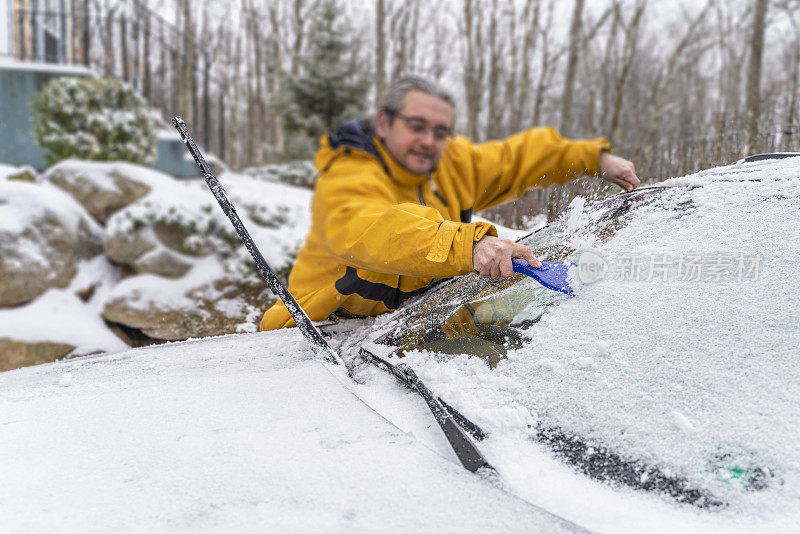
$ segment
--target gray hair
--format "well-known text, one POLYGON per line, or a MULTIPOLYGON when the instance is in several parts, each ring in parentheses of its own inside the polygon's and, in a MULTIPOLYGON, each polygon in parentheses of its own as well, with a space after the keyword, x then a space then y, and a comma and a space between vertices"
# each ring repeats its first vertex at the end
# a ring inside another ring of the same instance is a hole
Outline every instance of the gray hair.
POLYGON ((383 96, 379 109, 386 112, 391 116, 400 112, 405 103, 405 97, 409 92, 414 90, 435 96, 448 103, 454 109, 456 108, 451 94, 434 82, 428 80, 417 76, 408 76, 400 79, 391 84, 383 96))

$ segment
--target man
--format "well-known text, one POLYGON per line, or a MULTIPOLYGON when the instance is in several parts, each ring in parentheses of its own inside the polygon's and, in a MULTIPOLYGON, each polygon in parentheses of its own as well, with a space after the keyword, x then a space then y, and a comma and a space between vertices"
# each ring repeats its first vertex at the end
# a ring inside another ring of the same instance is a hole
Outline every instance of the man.
MULTIPOLYGON (((454 115, 453 99, 434 84, 418 77, 401 79, 388 90, 372 126, 365 118, 344 123, 335 133, 323 136, 315 161, 319 174, 312 203, 312 225, 289 278, 289 289, 312 320, 323 320, 334 314, 345 316, 372 316, 397 308, 403 300, 423 291, 441 279, 476 271, 482 276, 496 279, 512 275, 511 257, 520 257, 536 267, 541 265, 528 247, 499 237, 492 224, 471 221, 472 213, 521 196, 528 189, 566 183, 583 173, 595 174, 630 191, 640 183, 630 162, 610 154, 610 144, 604 139, 574 141, 562 139, 553 128, 530 129, 503 140, 477 145, 462 137, 451 138, 454 115)), ((259 329, 268 330, 295 325, 281 300, 265 312, 259 329)))

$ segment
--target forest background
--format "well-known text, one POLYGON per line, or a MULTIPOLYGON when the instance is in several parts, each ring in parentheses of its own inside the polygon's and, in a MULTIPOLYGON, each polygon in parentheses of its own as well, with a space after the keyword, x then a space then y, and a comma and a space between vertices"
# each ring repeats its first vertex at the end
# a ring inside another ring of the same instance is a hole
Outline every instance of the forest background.
MULTIPOLYGON (((175 0, 165 5, 152 0, 73 0, 75 12, 92 12, 86 32, 76 31, 76 46, 87 45, 93 63, 110 74, 122 75, 167 117, 180 113, 203 144, 236 170, 312 157, 318 137, 344 120, 372 112, 389 81, 413 73, 437 80, 457 97, 455 131, 479 142, 503 137, 530 126, 551 124, 567 137, 610 137, 616 153, 633 161, 642 180, 650 182, 722 164, 759 152, 799 150, 800 46, 800 0, 512 0, 445 0, 433 3, 420 0, 236 0, 175 0)), ((522 216, 538 210, 554 217, 575 194, 587 194, 587 182, 579 182, 557 193, 537 192, 502 217, 506 224, 519 224, 522 216)))

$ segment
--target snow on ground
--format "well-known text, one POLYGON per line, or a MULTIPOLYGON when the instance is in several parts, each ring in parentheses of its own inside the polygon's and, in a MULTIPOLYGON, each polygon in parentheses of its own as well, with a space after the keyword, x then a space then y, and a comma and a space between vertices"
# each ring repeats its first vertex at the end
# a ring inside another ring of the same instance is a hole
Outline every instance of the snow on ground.
MULTIPOLYGON (((27 342, 50 341, 68 343, 76 346, 76 353, 119 350, 129 347, 110 332, 99 316, 107 289, 119 278, 118 271, 101 256, 78 265, 78 271, 68 287, 63 289, 51 289, 32 302, 22 306, 0 310, 0 337, 27 342), (95 286, 93 296, 86 304, 74 293, 95 286)), ((75 234, 81 224, 99 237, 103 230, 71 196, 49 183, 36 184, 3 180, 6 176, 22 169, 0 165, 0 230, 11 235, 19 235, 26 229, 34 228, 34 232, 40 232, 39 223, 55 216, 61 224, 75 234)), ((41 249, 41 243, 35 236, 20 237, 15 244, 17 254, 28 264, 49 264, 48 258, 41 249)))
MULTIPOLYGON (((227 239, 219 244, 220 253, 235 242, 239 252, 227 259, 216 253, 199 259, 169 251, 193 267, 186 275, 177 279, 168 279, 150 274, 141 274, 125 280, 114 289, 111 298, 125 296, 128 302, 135 302, 140 309, 193 309, 197 303, 186 294, 208 282, 221 279, 224 275, 257 278, 252 268, 253 260, 239 241, 234 229, 203 180, 174 180, 154 171, 157 179, 147 183, 152 187, 149 194, 134 204, 118 212, 109 219, 105 233, 123 235, 131 233, 140 220, 166 220, 197 229, 190 239, 210 236, 216 240, 221 232, 227 239)), ((270 266, 275 270, 285 269, 292 264, 310 226, 310 190, 289 185, 266 182, 248 176, 225 172, 219 179, 247 230, 270 266)), ((155 255, 161 253, 161 247, 147 253, 155 255)), ((214 293, 214 289, 208 286, 207 291, 214 293)))
POLYGON ((104 303, 111 289, 119 278, 119 271, 102 255, 91 260, 83 262, 78 266, 78 271, 68 287, 63 289, 51 289, 27 305, 6 309, 0 309, 0 338, 7 338, 30 343, 52 341, 67 343, 75 346, 74 354, 86 354, 99 351, 112 352, 127 349, 128 345, 122 341, 109 330, 100 315, 104 303), (94 287, 91 297, 85 302, 77 296, 75 292, 94 287))
MULTIPOLYGON (((206 257, 196 262, 187 274, 178 279, 168 278, 151 274, 143 274, 123 280, 112 289, 109 296, 109 300, 122 296, 126 296, 126 305, 132 309, 147 310, 155 306, 161 309, 190 309, 197 304, 192 297, 186 295, 187 291, 193 288, 201 287, 207 281, 221 278, 224 273, 219 261, 212 257, 206 257)), ((212 287, 208 291, 214 291, 212 287)))
POLYGON ((243 207, 251 212, 250 218, 256 217, 268 219, 276 219, 276 226, 271 228, 253 224, 247 224, 248 230, 271 266, 278 267, 293 263, 293 259, 305 239, 310 227, 310 210, 312 190, 289 185, 257 180, 249 176, 231 173, 226 173, 219 179, 229 193, 233 202, 241 212, 243 207))
MULTIPOLYGON (((26 368, 0 374, 0 478, 0 523, 4 532, 212 531, 373 532, 444 531, 557 532, 561 523, 439 455, 368 408, 346 386, 347 376, 333 374, 311 355, 297 329, 287 331, 231 336, 165 345, 26 368)), ((396 384, 383 386, 388 395, 406 395, 396 384)))

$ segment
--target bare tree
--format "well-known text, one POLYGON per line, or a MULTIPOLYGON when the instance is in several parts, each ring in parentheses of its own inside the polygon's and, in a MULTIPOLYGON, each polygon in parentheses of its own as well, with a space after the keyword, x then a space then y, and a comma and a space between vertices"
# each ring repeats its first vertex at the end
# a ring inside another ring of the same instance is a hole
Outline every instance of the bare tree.
POLYGON ((585 0, 575 0, 568 39, 569 39, 569 47, 565 79, 561 102, 562 104, 561 110, 560 129, 563 134, 568 135, 571 121, 571 113, 575 75, 577 68, 579 50, 581 41, 579 36, 581 31, 582 17, 585 0))
POLYGON ((291 60, 291 68, 290 70, 292 75, 297 75, 299 68, 299 60, 303 44, 305 19, 303 9, 305 0, 293 0, 293 5, 291 21, 294 32, 294 39, 292 47, 291 60))
POLYGON ((687 27, 685 32, 668 57, 666 63, 653 84, 654 94, 651 106, 649 127, 646 134, 643 153, 645 161, 649 159, 653 152, 660 123, 668 103, 669 91, 681 71, 689 66, 696 65, 697 61, 714 42, 697 30, 705 21, 706 15, 716 0, 708 0, 704 7, 694 18, 687 27))
POLYGON ((482 56, 483 44, 482 26, 476 16, 476 12, 480 12, 481 0, 463 0, 463 13, 465 48, 464 69, 464 82, 466 101, 467 135, 474 139, 478 138, 479 125, 478 121, 483 91, 483 77, 484 65, 482 56))
POLYGON ((447 30, 445 25, 440 19, 436 18, 433 23, 432 33, 433 33, 433 48, 430 54, 432 61, 428 73, 434 79, 440 79, 446 71, 448 60, 445 56, 445 50, 437 44, 444 41, 447 30))
POLYGON ((231 40, 234 44, 230 57, 232 70, 230 81, 231 92, 230 99, 232 103, 229 115, 227 137, 231 140, 228 151, 230 155, 231 165, 235 168, 241 167, 245 162, 242 152, 242 136, 235 134, 243 129, 240 124, 241 118, 241 112, 238 104, 241 100, 242 92, 242 81, 243 77, 242 68, 242 43, 243 39, 240 32, 233 32, 231 36, 231 40))
POLYGON ((500 96, 500 79, 503 66, 503 43, 498 33, 498 0, 491 0, 488 35, 487 34, 488 56, 487 103, 488 103, 486 137, 492 140, 499 137, 502 129, 501 118, 504 106, 498 101, 500 96))
POLYGON ((797 15, 800 10, 800 1, 794 0, 787 0, 777 5, 788 17, 792 33, 784 54, 785 62, 789 67, 789 78, 787 84, 788 88, 786 100, 783 133, 783 151, 791 150, 792 136, 797 134, 799 120, 797 116, 798 110, 798 96, 800 96, 800 22, 797 15))
POLYGON ((580 57, 588 58, 591 52, 589 44, 595 38, 599 31, 613 12, 613 6, 604 10, 595 22, 583 22, 583 0, 576 0, 570 32, 568 36, 568 54, 564 86, 562 91, 561 106, 560 128, 563 135, 574 135, 574 126, 572 116, 573 105, 576 100, 577 89, 587 89, 590 93, 589 97, 582 101, 589 112, 588 118, 590 123, 593 119, 592 115, 594 102, 591 94, 594 90, 592 84, 586 84, 582 87, 576 87, 576 75, 581 62, 580 57))
POLYGON ((420 4, 419 0, 407 0, 392 11, 390 17, 391 21, 389 35, 389 40, 392 45, 392 61, 393 65, 391 79, 396 80, 405 75, 415 71, 416 63, 416 54, 419 31, 419 18, 420 4))
POLYGON ((267 66, 265 74, 266 78, 266 85, 269 101, 270 116, 268 122, 268 133, 267 142, 278 152, 282 152, 284 148, 284 138, 280 119, 274 109, 273 102, 281 90, 281 75, 283 52, 281 44, 283 40, 283 32, 280 13, 280 2, 274 1, 267 6, 272 31, 269 36, 268 43, 267 66))
MULTIPOLYGON (((251 0, 242 0, 243 27, 244 63, 245 68, 243 84, 244 94, 244 105, 246 110, 255 110, 257 97, 254 86, 252 74, 256 44, 253 30, 255 16, 250 4, 251 0)), ((254 131, 256 122, 255 112, 244 113, 243 122, 245 123, 248 134, 244 139, 244 158, 249 164, 255 161, 255 152, 256 140, 258 133, 254 131)))
POLYGON ((178 11, 180 26, 183 32, 178 37, 178 45, 179 55, 177 68, 178 72, 178 111, 186 119, 189 124, 193 124, 195 119, 192 107, 192 101, 194 90, 193 78, 194 56, 194 27, 189 0, 179 0, 176 4, 178 11))
POLYGON ((375 99, 376 105, 381 101, 386 82, 386 46, 385 27, 386 11, 385 0, 376 0, 376 14, 375 18, 376 34, 376 38, 375 77, 375 99))
POLYGON ((747 155, 759 148, 758 130, 759 126, 760 104, 761 74, 763 59, 765 24, 768 5, 768 0, 756 0, 753 22, 751 44, 750 48, 746 89, 746 119, 745 142, 743 149, 743 155, 747 155))
POLYGON ((608 132, 612 141, 621 138, 621 121, 623 97, 625 93, 626 86, 632 66, 637 56, 637 50, 641 25, 647 4, 647 0, 637 0, 630 20, 626 24, 619 13, 619 4, 615 5, 616 18, 620 21, 625 36, 622 48, 622 55, 617 73, 614 80, 613 89, 614 100, 611 106, 612 112, 608 132))
POLYGON ((535 91, 534 103, 532 119, 532 123, 537 125, 542 123, 542 109, 547 83, 552 74, 552 71, 560 57, 567 50, 563 47, 555 47, 555 51, 551 49, 551 29, 553 26, 553 20, 555 0, 550 0, 548 3, 545 17, 538 29, 541 38, 542 48, 540 56, 540 66, 535 91))
POLYGON ((746 48, 740 39, 731 39, 731 37, 742 33, 741 21, 746 18, 748 10, 742 14, 734 12, 723 3, 718 3, 715 8, 717 23, 716 32, 719 58, 718 95, 716 106, 716 117, 714 127, 718 135, 722 135, 732 129, 740 127, 739 122, 741 111, 740 101, 742 82, 742 66, 746 52, 746 48))
POLYGON ((523 33, 522 48, 519 57, 520 70, 519 75, 509 87, 509 95, 514 94, 511 90, 516 91, 515 111, 511 113, 510 131, 517 131, 522 128, 532 84, 531 75, 531 63, 536 50, 536 38, 539 34, 538 30, 540 7, 540 0, 527 0, 523 11, 522 22, 523 33))

